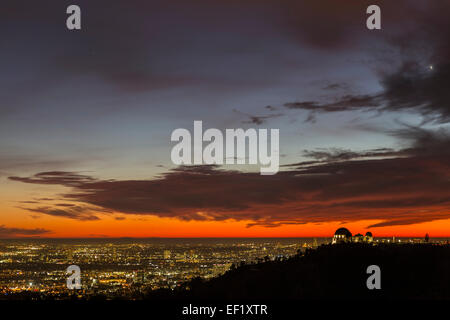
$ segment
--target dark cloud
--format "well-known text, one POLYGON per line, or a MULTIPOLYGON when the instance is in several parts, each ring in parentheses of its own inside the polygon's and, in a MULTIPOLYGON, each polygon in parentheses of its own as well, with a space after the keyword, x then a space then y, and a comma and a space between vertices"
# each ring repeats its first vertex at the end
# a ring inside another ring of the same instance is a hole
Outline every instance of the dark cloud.
MULTIPOLYGON (((68 81, 72 77, 97 77, 125 91, 135 92, 184 86, 217 84, 221 86, 229 86, 237 83, 260 82, 271 77, 265 77, 265 68, 255 67, 256 60, 236 61, 235 67, 248 72, 248 78, 230 76, 219 67, 236 53, 257 50, 261 52, 271 45, 254 36, 254 32, 272 33, 281 27, 277 21, 283 21, 278 17, 283 14, 280 6, 275 3, 259 2, 256 8, 254 1, 213 1, 196 0, 188 2, 176 0, 169 2, 159 0, 147 1, 139 0, 130 5, 129 1, 95 1, 80 0, 76 3, 82 8, 82 29, 78 32, 70 32, 65 28, 66 8, 72 2, 43 0, 38 3, 12 0, 5 0, 0 17, 14 33, 8 32, 4 28, 0 29, 0 35, 18 52, 23 52, 27 42, 32 42, 32 49, 41 48, 26 63, 32 62, 30 81, 23 81, 21 88, 29 89, 38 87, 44 89, 58 84, 61 80, 68 81), (13 39, 21 39, 19 44, 13 39), (276 11, 270 10, 278 6, 276 11)), ((6 107, 0 110, 7 111, 6 107)))
POLYGON ((52 231, 41 228, 30 229, 22 228, 15 228, 7 227, 3 225, 0 225, 0 237, 10 237, 31 236, 39 236, 45 234, 46 234, 51 232, 52 231))
POLYGON ((340 82, 342 83, 329 83, 322 88, 324 90, 348 90, 350 88, 348 84, 344 83, 340 82))
POLYGON ((310 111, 327 112, 333 112, 348 111, 357 110, 361 108, 365 108, 369 109, 379 107, 380 105, 379 96, 363 95, 345 95, 337 101, 332 103, 322 104, 312 101, 297 102, 287 103, 284 106, 289 109, 301 109, 310 111))
MULTIPOLYGON (((276 43, 275 39, 286 38, 291 41, 326 50, 347 49, 364 40, 369 34, 365 27, 366 9, 371 1, 351 0, 344 3, 331 0, 324 0, 317 4, 310 1, 284 0, 280 1, 208 1, 202 0, 186 1, 174 0, 169 3, 159 0, 148 1, 138 0, 131 5, 126 1, 94 1, 80 0, 76 3, 82 8, 83 18, 82 31, 72 33, 65 28, 65 10, 72 2, 44 0, 34 3, 27 1, 7 0, 2 3, 0 18, 9 28, 0 29, 2 38, 11 40, 8 45, 20 52, 25 51, 24 40, 42 48, 31 58, 33 74, 29 82, 23 83, 34 88, 56 84, 73 76, 96 76, 128 91, 149 90, 199 84, 207 85, 213 82, 225 85, 271 80, 272 73, 263 71, 268 64, 253 64, 260 59, 250 48, 255 48, 264 55, 276 43), (227 59, 234 58, 233 53, 252 52, 251 58, 244 61, 235 61, 234 65, 237 76, 230 78, 217 67, 227 59), (34 77, 44 80, 38 83, 34 77), (14 39, 22 39, 18 44, 14 39)), ((418 24, 427 26, 430 15, 445 15, 445 2, 434 0, 437 4, 425 6, 416 1, 380 1, 383 11, 383 22, 387 29, 396 30, 409 23, 408 15, 414 17, 418 24)), ((370 38, 376 40, 383 37, 383 32, 371 33, 370 38)))
POLYGON ((56 217, 60 217, 72 219, 82 221, 90 221, 101 220, 97 216, 92 213, 92 209, 86 208, 81 206, 77 206, 71 207, 67 209, 63 209, 47 206, 43 206, 35 208, 28 208, 22 207, 22 209, 35 213, 43 214, 56 217))
POLYGON ((305 110, 310 113, 307 121, 314 122, 317 113, 325 113, 360 110, 367 111, 404 111, 417 113, 424 117, 424 122, 446 123, 450 122, 450 93, 447 89, 450 78, 450 46, 448 42, 450 35, 450 21, 444 12, 449 12, 450 5, 449 1, 437 1, 430 5, 421 6, 418 2, 412 1, 410 6, 405 5, 403 17, 414 17, 414 23, 408 23, 399 17, 397 23, 391 20, 401 8, 400 1, 395 6, 395 10, 389 5, 381 4, 383 15, 383 23, 386 22, 386 14, 388 12, 389 36, 385 35, 381 39, 386 45, 387 50, 375 50, 376 54, 370 65, 379 77, 379 83, 383 90, 377 93, 348 93, 349 87, 342 86, 339 82, 330 84, 321 89, 325 91, 333 90, 335 96, 330 99, 323 99, 289 102, 284 104, 284 108, 305 110))
POLYGON ((384 88, 383 96, 384 104, 382 110, 392 110, 396 111, 406 109, 415 109, 419 112, 429 121, 435 121, 443 123, 450 121, 450 93, 447 85, 450 81, 450 62, 445 64, 438 64, 434 65, 432 70, 426 69, 415 63, 405 64, 395 73, 388 75, 382 79, 382 84, 384 88))
MULTIPOLYGON (((36 155, 23 155, 13 156, 11 152, 7 152, 7 148, 4 153, 5 154, 0 155, 0 169, 5 172, 8 172, 20 170, 45 170, 49 168, 55 169, 56 168, 62 168, 71 167, 75 165, 78 165, 83 162, 81 159, 75 160, 76 159, 54 160, 48 160, 36 155)), ((0 172, 0 176, 3 174, 0 172)))
MULTIPOLYGON (((97 93, 95 84, 108 85, 133 94, 151 90, 201 85, 201 92, 207 92, 212 83, 219 88, 261 89, 261 84, 268 85, 277 94, 272 84, 302 73, 309 78, 307 65, 318 65, 328 79, 328 65, 321 66, 325 51, 339 58, 359 44, 371 51, 396 50, 393 56, 378 58, 370 65, 379 76, 382 91, 351 93, 339 80, 322 87, 327 97, 287 103, 282 111, 297 109, 309 111, 307 122, 313 122, 317 113, 364 110, 373 111, 416 111, 429 121, 448 122, 449 118, 449 2, 445 1, 381 1, 383 30, 369 32, 365 27, 365 10, 372 2, 367 0, 279 1, 230 0, 158 1, 79 1, 83 14, 83 30, 72 33, 65 28, 65 9, 71 2, 7 0, 2 2, 0 37, 4 76, 0 115, 7 115, 19 108, 38 110, 41 115, 31 117, 34 123, 66 125, 47 104, 83 96, 101 107, 103 100, 90 95, 81 84, 88 83, 97 93), (68 92, 59 90, 61 83, 72 88, 68 92), (288 54, 299 54, 302 64, 288 54), (433 70, 426 68, 432 62, 433 70)), ((193 220, 248 220, 267 227, 313 222, 383 219, 385 224, 440 219, 448 213, 448 137, 444 132, 432 133, 417 127, 391 133, 402 139, 411 139, 409 147, 399 150, 382 149, 359 152, 338 149, 305 151, 310 160, 284 167, 286 171, 270 176, 226 170, 211 166, 180 168, 168 172, 153 180, 100 180, 81 173, 63 171, 70 163, 52 163, 40 158, 18 162, 16 158, 0 158, 0 171, 25 168, 34 172, 54 169, 28 177, 10 176, 11 181, 42 185, 60 185, 70 189, 60 201, 77 201, 84 205, 42 205, 25 209, 35 213, 80 220, 97 220, 91 205, 100 210, 193 220)), ((281 113, 257 115, 244 113, 244 123, 259 125, 281 113)), ((83 120, 95 119, 91 105, 81 103, 75 109, 83 120)), ((105 105, 114 104, 113 90, 108 86, 105 105)), ((279 110, 271 106, 264 110, 269 113, 279 110)), ((112 110, 111 114, 120 119, 118 111, 112 110)), ((70 115, 70 107, 60 111, 70 115)), ((27 130, 31 122, 22 124, 27 130)), ((123 109, 128 115, 130 105, 123 109)), ((361 52, 350 57, 360 58, 361 52)), ((81 119, 67 116, 75 122, 81 119)))
POLYGON ((376 94, 361 94, 357 95, 347 94, 336 98, 334 102, 323 103, 316 101, 308 101, 290 102, 283 105, 288 109, 296 109, 305 110, 310 112, 309 118, 312 122, 316 113, 325 113, 360 110, 367 111, 377 111, 381 112, 390 111, 405 111, 416 112, 424 117, 424 122, 446 123, 450 121, 450 93, 447 89, 447 85, 450 81, 450 64, 434 65, 432 70, 427 67, 414 63, 405 63, 396 72, 384 75, 380 80, 383 87, 383 92, 376 94))
POLYGON ((307 150, 303 152, 304 157, 311 158, 318 160, 309 162, 309 164, 314 164, 322 162, 349 161, 347 160, 370 158, 380 158, 395 157, 400 156, 405 154, 405 151, 398 151, 388 148, 380 148, 364 151, 360 151, 358 152, 344 149, 334 148, 329 149, 307 150))
MULTIPOLYGON (((183 220, 212 220, 221 221, 230 219, 251 221, 249 225, 277 226, 283 224, 301 224, 309 222, 317 223, 331 221, 382 220, 384 224, 406 224, 450 218, 450 136, 447 131, 429 131, 422 128, 407 127, 393 134, 411 138, 409 147, 396 151, 389 149, 379 149, 357 152, 336 149, 306 152, 314 160, 288 165, 286 170, 272 176, 262 176, 256 173, 222 170, 216 166, 200 166, 180 167, 164 174, 153 180, 98 180, 71 172, 52 174, 45 173, 26 178, 10 177, 11 180, 29 183, 55 184, 73 188, 73 192, 64 194, 64 198, 100 208, 104 210, 129 214, 155 215, 161 217, 173 217, 183 220)), ((38 208, 38 212, 76 218, 63 211, 53 211, 49 208, 38 208)))
POLYGON ((49 172, 42 172, 35 175, 31 178, 9 177, 10 180, 19 181, 28 183, 39 184, 61 184, 65 186, 74 186, 85 183, 91 181, 95 180, 91 177, 87 176, 76 173, 70 173, 62 171, 53 171, 49 172))
POLYGON ((248 120, 241 121, 243 122, 241 123, 247 124, 251 124, 260 125, 266 122, 270 119, 277 118, 283 116, 283 114, 281 113, 272 114, 268 115, 257 116, 253 115, 234 109, 233 108, 233 112, 240 114, 248 118, 248 120))

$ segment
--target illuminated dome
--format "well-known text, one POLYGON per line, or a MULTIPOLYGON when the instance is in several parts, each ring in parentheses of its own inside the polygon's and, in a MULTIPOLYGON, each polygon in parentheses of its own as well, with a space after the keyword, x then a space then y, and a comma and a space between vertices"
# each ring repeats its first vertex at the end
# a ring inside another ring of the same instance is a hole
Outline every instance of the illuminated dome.
POLYGON ((373 242, 373 236, 371 232, 367 232, 364 238, 364 241, 369 243, 373 242))
POLYGON ((351 241, 352 235, 350 231, 346 228, 341 228, 337 229, 334 235, 332 242, 333 244, 343 242, 351 241))
POLYGON ((340 228, 336 230, 335 235, 342 235, 346 237, 352 237, 352 235, 350 231, 346 228, 340 228))

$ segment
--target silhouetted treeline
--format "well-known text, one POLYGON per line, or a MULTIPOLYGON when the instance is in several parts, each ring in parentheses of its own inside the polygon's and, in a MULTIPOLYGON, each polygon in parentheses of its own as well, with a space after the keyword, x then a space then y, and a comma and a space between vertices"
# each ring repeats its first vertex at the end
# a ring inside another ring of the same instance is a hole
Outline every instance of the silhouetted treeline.
POLYGON ((76 294, 57 295, 53 296, 35 292, 26 292, 3 295, 0 300, 76 300, 103 301, 107 299, 122 300, 180 300, 184 301, 203 300, 255 300, 318 299, 338 300, 345 299, 417 299, 423 300, 450 299, 450 245, 435 245, 427 243, 417 244, 382 244, 374 246, 362 243, 350 243, 335 245, 323 245, 314 250, 309 249, 289 258, 279 257, 272 262, 268 257, 252 264, 238 263, 223 275, 207 281, 198 277, 174 290, 166 289, 144 292, 136 289, 131 295, 121 296, 90 295, 79 298, 76 294), (371 275, 365 272, 370 265, 378 265, 381 270, 381 290, 369 290, 366 285, 367 278, 371 275))
POLYGON ((423 244, 379 245, 355 244, 324 245, 315 250, 308 250, 290 258, 247 265, 240 264, 223 275, 208 281, 197 278, 174 291, 168 290, 160 290, 149 292, 144 298, 151 299, 267 299, 411 299, 450 299, 450 246, 423 244), (381 290, 369 290, 366 284, 367 278, 371 275, 366 272, 368 265, 378 265, 381 270, 381 290))

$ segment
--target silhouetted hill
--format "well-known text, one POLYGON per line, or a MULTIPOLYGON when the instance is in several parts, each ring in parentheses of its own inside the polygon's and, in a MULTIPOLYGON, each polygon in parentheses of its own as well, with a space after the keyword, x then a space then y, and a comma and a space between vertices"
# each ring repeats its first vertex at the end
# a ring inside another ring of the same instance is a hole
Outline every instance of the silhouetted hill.
POLYGON ((160 290, 149 293, 145 298, 154 299, 228 299, 372 299, 450 299, 450 246, 423 244, 380 245, 374 246, 366 244, 342 244, 340 245, 324 245, 315 250, 309 250, 287 259, 240 266, 229 271, 219 277, 206 281, 197 278, 186 284, 186 288, 174 291, 160 290), (369 276, 366 272, 368 265, 378 265, 381 270, 381 290, 369 290, 366 285, 366 281, 369 276))

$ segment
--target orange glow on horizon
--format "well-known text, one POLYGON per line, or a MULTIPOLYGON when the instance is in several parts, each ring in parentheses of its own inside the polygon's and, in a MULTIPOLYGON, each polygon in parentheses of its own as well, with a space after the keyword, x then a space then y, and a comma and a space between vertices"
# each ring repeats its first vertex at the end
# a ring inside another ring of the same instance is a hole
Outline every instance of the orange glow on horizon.
MULTIPOLYGON (((148 215, 139 215, 115 213, 99 213, 100 220, 90 221, 83 221, 41 214, 34 214, 17 206, 12 200, 8 202, 3 201, 0 207, 0 227, 11 228, 34 229, 38 228, 50 231, 39 235, 23 235, 11 236, 11 238, 28 238, 32 237, 51 238, 118 238, 122 237, 139 238, 156 237, 179 238, 207 238, 235 237, 240 238, 267 237, 324 237, 331 238, 336 230, 341 227, 346 227, 354 234, 371 231, 375 237, 400 237, 423 238, 427 232, 432 238, 443 238, 450 237, 450 219, 433 221, 408 225, 388 226, 368 229, 367 226, 382 222, 381 220, 363 220, 343 223, 339 221, 318 223, 312 223, 293 225, 284 225, 277 227, 269 227, 257 226, 247 227, 247 224, 255 221, 236 221, 232 220, 218 221, 184 221, 173 218, 164 218, 148 215)), ((23 198, 16 196, 17 201, 23 198)))
POLYGON ((20 224, 16 223, 2 223, 6 226, 12 225, 23 228, 34 228, 38 226, 52 231, 39 237, 44 238, 119 238, 123 237, 138 238, 148 238, 152 237, 171 238, 258 238, 309 237, 332 237, 336 229, 343 227, 348 228, 353 234, 371 231, 375 237, 409 237, 413 238, 422 237, 427 233, 432 237, 441 238, 449 237, 450 219, 410 225, 382 227, 367 229, 369 225, 380 222, 379 220, 368 220, 344 223, 339 222, 311 223, 300 225, 285 225, 278 227, 267 227, 259 226, 247 227, 248 221, 191 221, 187 222, 172 218, 162 218, 151 216, 126 215, 124 220, 116 220, 111 215, 98 221, 80 221, 51 217, 43 217, 35 220, 27 219, 26 223, 22 220, 20 224))

